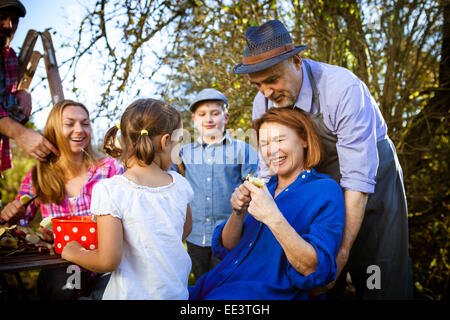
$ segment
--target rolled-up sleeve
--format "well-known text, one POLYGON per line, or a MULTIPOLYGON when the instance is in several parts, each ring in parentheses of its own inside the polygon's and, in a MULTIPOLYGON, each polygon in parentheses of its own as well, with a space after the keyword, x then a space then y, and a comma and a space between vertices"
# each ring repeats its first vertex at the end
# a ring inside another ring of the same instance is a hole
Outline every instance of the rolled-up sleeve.
POLYGON ((375 179, 378 166, 377 139, 376 134, 376 120, 375 109, 372 105, 373 101, 367 88, 363 83, 355 84, 346 89, 339 102, 339 107, 334 115, 335 130, 338 140, 336 146, 339 159, 341 178, 340 184, 343 189, 370 193, 374 192, 376 182, 375 179))
POLYGON ((306 276, 301 275, 289 262, 287 266, 287 274, 292 283, 297 287, 305 290, 325 286, 335 279, 337 270, 336 260, 335 259, 341 242, 345 216, 345 212, 342 193, 337 184, 332 189, 324 187, 324 192, 328 193, 328 199, 324 204, 310 226, 306 233, 300 234, 302 238, 314 247, 317 255, 317 266, 314 272, 306 276))

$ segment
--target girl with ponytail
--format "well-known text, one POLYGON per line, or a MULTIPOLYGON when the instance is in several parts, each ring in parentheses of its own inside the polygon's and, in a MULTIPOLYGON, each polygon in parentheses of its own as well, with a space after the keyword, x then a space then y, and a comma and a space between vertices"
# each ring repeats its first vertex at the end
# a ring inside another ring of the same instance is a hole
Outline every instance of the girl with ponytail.
MULTIPOLYGON (((28 173, 22 182, 17 197, 2 210, 1 217, 11 223, 19 223, 25 226, 32 220, 39 208, 43 218, 52 217, 77 216, 90 216, 91 195, 93 187, 102 179, 109 178, 124 171, 123 167, 119 161, 103 156, 95 152, 91 144, 91 128, 88 109, 81 103, 70 100, 63 100, 54 105, 50 112, 44 129, 43 136, 59 149, 60 156, 50 153, 45 162, 38 162, 28 173), (19 200, 22 195, 27 195, 31 197, 37 196, 36 200, 25 206, 19 200)), ((74 289, 61 290, 70 275, 66 273, 66 268, 42 269, 38 279, 38 295, 44 299, 72 299, 82 294, 86 295, 91 293, 74 289)), ((40 227, 40 231, 48 241, 53 241, 53 232, 46 228, 40 227)), ((89 276, 89 281, 97 281, 98 277, 90 278, 91 273, 85 272, 82 276, 89 276)))
POLYGON ((124 174, 103 180, 96 185, 92 193, 91 212, 96 216, 98 227, 98 250, 86 250, 77 242, 68 243, 62 253, 62 257, 95 272, 112 272, 111 276, 102 299, 188 299, 187 283, 191 267, 191 260, 183 244, 184 240, 191 231, 192 223, 189 204, 193 196, 193 191, 186 179, 176 172, 169 170, 179 153, 179 143, 182 136, 182 121, 180 113, 168 104, 154 99, 141 99, 134 102, 125 110, 119 125, 110 128, 105 135, 104 151, 112 157, 120 159, 126 170, 124 174))

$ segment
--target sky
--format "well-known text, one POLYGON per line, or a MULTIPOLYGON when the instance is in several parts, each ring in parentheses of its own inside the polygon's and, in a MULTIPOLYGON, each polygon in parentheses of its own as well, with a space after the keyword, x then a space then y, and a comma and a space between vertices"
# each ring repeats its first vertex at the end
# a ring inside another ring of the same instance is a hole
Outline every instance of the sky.
MULTIPOLYGON (((69 58, 73 51, 67 48, 60 48, 61 44, 71 38, 76 40, 78 26, 86 10, 84 3, 89 3, 89 0, 20 0, 25 7, 27 12, 25 17, 20 19, 18 28, 11 43, 11 45, 18 55, 28 30, 32 29, 41 32, 49 28, 51 34, 56 57, 58 64, 69 58), (56 30, 56 34, 52 33, 56 30)), ((44 86, 47 82, 40 81, 41 78, 46 76, 44 60, 42 57, 30 86, 33 103, 33 111, 50 103, 50 107, 46 108, 41 111, 33 113, 31 119, 39 130, 43 130, 49 112, 51 108, 51 97, 49 88, 44 86)), ((80 100, 91 111, 93 110, 98 92, 89 79, 89 73, 96 69, 89 65, 81 66, 81 74, 87 78, 79 82, 86 84, 82 89, 83 93, 81 98, 77 99, 75 95, 68 86, 68 81, 63 81, 66 87, 64 90, 64 95, 66 99, 80 100)), ((107 126, 105 121, 100 120, 93 124, 95 142, 102 138, 107 126)), ((41 39, 38 38, 34 50, 44 53, 41 39)), ((59 71, 61 78, 67 75, 67 68, 62 67, 59 71)))
MULTIPOLYGON (((95 0, 20 0, 27 10, 26 16, 20 19, 18 28, 15 34, 11 45, 18 55, 28 30, 33 29, 41 33, 49 28, 55 50, 57 62, 60 67, 59 72, 62 79, 65 98, 81 102, 87 107, 91 114, 95 114, 94 110, 100 98, 100 94, 104 89, 95 83, 101 78, 97 74, 102 71, 102 65, 96 61, 103 62, 102 57, 94 56, 83 57, 77 66, 77 79, 76 83, 78 98, 72 91, 72 86, 71 82, 73 71, 69 72, 67 65, 61 66, 62 62, 67 60, 73 56, 74 50, 70 47, 60 47, 64 42, 73 44, 77 41, 80 22, 87 12, 87 6, 91 7, 95 4, 95 0)), ((44 59, 42 57, 30 86, 33 103, 33 111, 31 120, 36 126, 38 130, 43 130, 52 105, 50 91, 47 81, 41 81, 46 75, 44 59)), ((164 77, 161 73, 151 79, 144 77, 155 63, 153 53, 164 42, 156 36, 147 46, 146 57, 141 70, 144 79, 135 82, 133 86, 142 89, 141 97, 161 98, 157 92, 153 82, 155 79, 161 81, 164 77)), ((106 118, 99 118, 94 121, 92 125, 93 130, 92 135, 94 144, 101 144, 104 134, 111 125, 106 118)), ((34 49, 44 54, 41 38, 39 38, 34 49)), ((109 41, 115 40, 120 41, 121 34, 109 33, 109 41)), ((125 97, 124 104, 124 109, 136 96, 125 97)), ((113 114, 118 123, 121 114, 113 114)))

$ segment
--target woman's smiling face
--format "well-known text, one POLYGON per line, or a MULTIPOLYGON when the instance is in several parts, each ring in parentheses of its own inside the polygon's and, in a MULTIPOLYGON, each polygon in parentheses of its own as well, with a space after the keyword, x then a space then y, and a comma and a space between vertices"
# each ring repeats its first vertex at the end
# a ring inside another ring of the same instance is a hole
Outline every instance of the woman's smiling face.
POLYGON ((89 117, 86 111, 82 108, 78 106, 72 106, 68 105, 70 106, 65 107, 62 114, 62 121, 63 129, 62 127, 63 134, 67 141, 70 150, 75 154, 83 152, 85 148, 89 145, 91 137, 91 129, 89 117))
POLYGON ((295 179, 304 169, 304 163, 305 149, 308 145, 297 135, 296 131, 286 126, 273 122, 266 122, 261 125, 259 132, 259 148, 263 159, 271 171, 278 175, 279 179, 288 180, 295 179))

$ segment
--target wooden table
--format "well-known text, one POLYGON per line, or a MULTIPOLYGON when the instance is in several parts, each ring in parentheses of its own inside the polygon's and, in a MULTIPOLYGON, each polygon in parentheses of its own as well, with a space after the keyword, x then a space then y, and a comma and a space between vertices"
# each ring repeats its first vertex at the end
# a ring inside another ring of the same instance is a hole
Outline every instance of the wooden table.
POLYGON ((25 254, 20 254, 8 256, 0 256, 0 273, 5 272, 15 272, 22 271, 39 269, 43 269, 53 267, 67 266, 74 263, 72 263, 66 260, 62 259, 60 255, 51 255, 48 253, 29 253, 25 254))
POLYGON ((60 255, 51 255, 48 253, 27 253, 23 254, 19 254, 8 256, 0 256, 0 286, 8 293, 11 291, 6 280, 3 276, 3 273, 11 272, 14 273, 16 280, 19 286, 20 291, 24 299, 28 299, 28 297, 19 272, 23 271, 50 268, 55 267, 67 266, 74 263, 72 263, 66 260, 62 259, 60 255))

